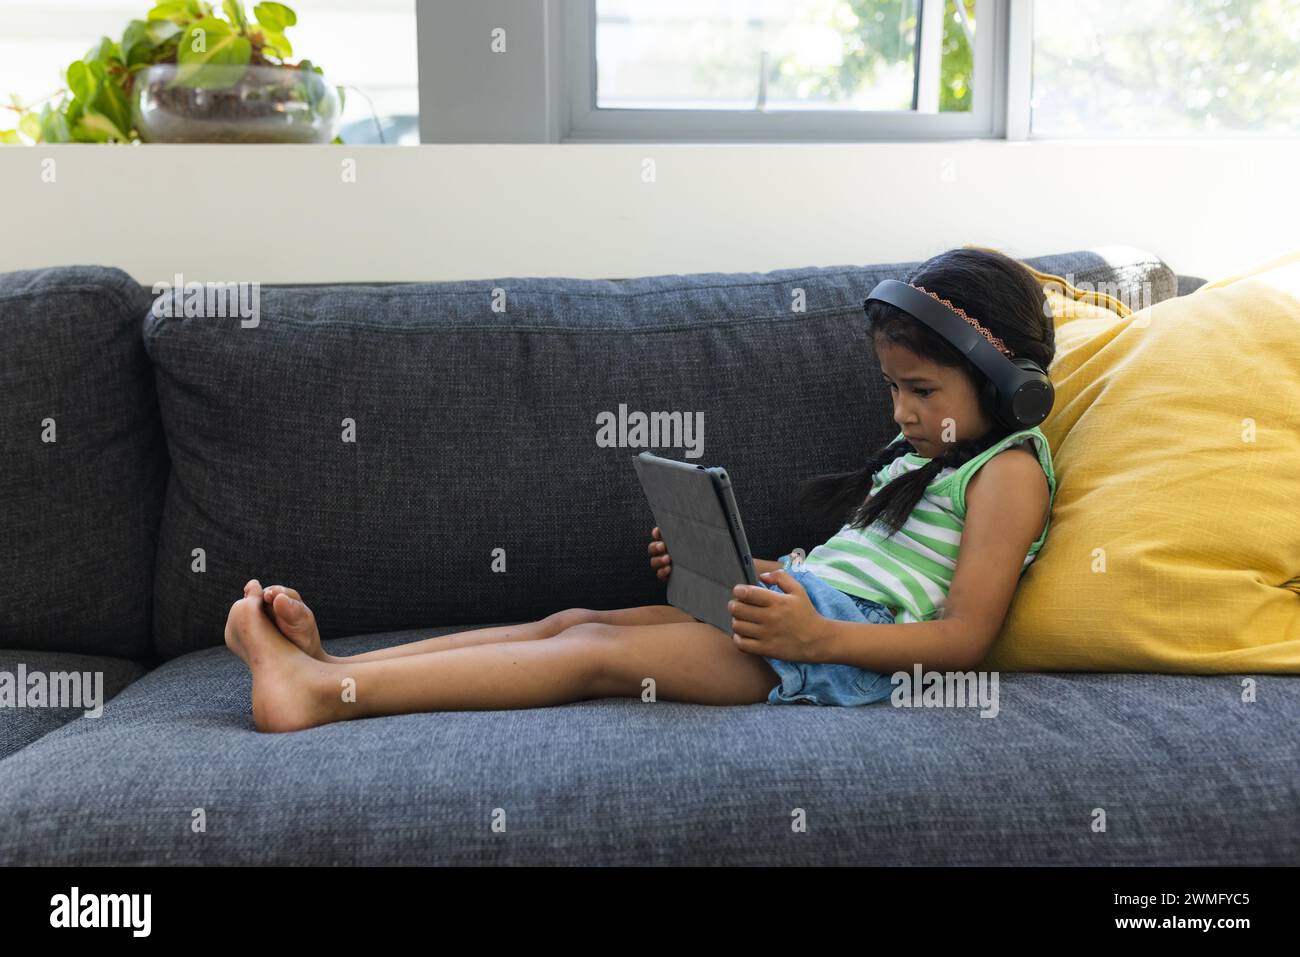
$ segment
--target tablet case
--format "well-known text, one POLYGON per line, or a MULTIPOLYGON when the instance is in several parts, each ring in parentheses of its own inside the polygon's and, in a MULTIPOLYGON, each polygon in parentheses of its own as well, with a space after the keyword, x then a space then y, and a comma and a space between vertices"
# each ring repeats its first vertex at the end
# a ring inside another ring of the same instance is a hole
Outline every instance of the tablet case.
POLYGON ((734 586, 741 583, 759 585, 732 488, 724 469, 692 465, 643 452, 634 458, 635 468, 672 561, 667 590, 668 603, 731 635, 731 614, 727 608, 734 586))

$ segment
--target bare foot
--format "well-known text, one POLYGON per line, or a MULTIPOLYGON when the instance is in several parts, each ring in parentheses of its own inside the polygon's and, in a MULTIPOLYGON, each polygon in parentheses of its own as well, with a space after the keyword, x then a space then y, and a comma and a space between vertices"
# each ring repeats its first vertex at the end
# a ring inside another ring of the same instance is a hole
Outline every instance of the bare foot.
POLYGON ((307 654, 320 661, 333 662, 339 660, 324 651, 314 616, 297 591, 285 585, 273 585, 262 588, 258 580, 252 579, 244 587, 244 595, 260 593, 266 603, 266 607, 280 632, 307 654))
POLYGON ((259 591, 247 595, 232 605, 225 631, 226 645, 249 666, 253 678, 252 711, 255 726, 259 731, 278 732, 302 730, 335 720, 330 706, 337 683, 324 665, 314 660, 281 634, 262 608, 263 600, 259 591))

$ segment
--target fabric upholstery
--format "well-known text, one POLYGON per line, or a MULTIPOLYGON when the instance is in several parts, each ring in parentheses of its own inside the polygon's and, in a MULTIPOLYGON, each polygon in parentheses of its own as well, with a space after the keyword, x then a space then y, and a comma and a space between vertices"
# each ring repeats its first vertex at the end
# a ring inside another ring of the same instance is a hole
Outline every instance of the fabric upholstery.
MULTIPOLYGON (((611 281, 527 278, 375 286, 263 288, 259 319, 147 317, 144 338, 154 364, 173 469, 158 550, 155 639, 164 658, 220 644, 226 614, 249 577, 292 584, 311 600, 325 637, 443 624, 535 619, 568 607, 612 608, 663 602, 663 584, 645 573, 644 550, 653 522, 631 462, 641 450, 729 468, 754 554, 771 557, 827 540, 836 528, 793 513, 789 495, 802 477, 849 467, 896 432, 865 327, 862 300, 879 279, 904 277, 917 263, 789 269, 765 273, 671 275, 611 281), (703 422, 702 445, 611 430, 617 446, 601 445, 600 418, 675 412, 683 424, 703 422)), ((1148 252, 1124 249, 1042 257, 1029 263, 1080 278, 1111 279, 1167 297, 1175 294, 1174 272, 1148 252)))
MULTIPOLYGON (((76 673, 84 677, 85 696, 80 701, 91 704, 90 708, 49 706, 63 701, 51 695, 46 696, 47 705, 38 707, 11 705, 0 707, 0 759, 12 754, 51 731, 71 721, 81 718, 92 721, 103 720, 109 700, 130 683, 144 674, 146 669, 139 663, 113 658, 41 651, 0 650, 0 680, 17 692, 24 688, 20 677, 40 674, 47 688, 60 680, 58 675, 76 673), (86 713, 93 709, 91 689, 98 689, 104 710, 95 716, 86 713)), ((24 696, 24 703, 32 700, 24 696)))
MULTIPOLYGON (((1235 677, 1042 674, 1004 675, 997 716, 985 719, 975 708, 894 709, 887 701, 854 709, 761 704, 725 707, 608 698, 540 709, 448 712, 357 719, 299 732, 259 734, 250 720, 251 677, 243 663, 223 646, 172 659, 119 694, 103 721, 74 721, 0 763, 0 864, 158 864, 556 864, 1047 865, 1286 865, 1300 859, 1296 757, 1300 750, 1300 679, 1262 675, 1255 703, 1243 704, 1235 677), (207 830, 195 834, 191 824, 201 807, 207 830), (798 808, 807 816, 806 832, 792 828, 798 808), (1105 831, 1094 831, 1097 807, 1105 811, 1105 831), (491 829, 504 813, 505 832, 491 829)), ((330 653, 344 656, 447 632, 441 628, 327 641, 330 653)))
POLYGON ((1296 522, 1300 443, 1295 397, 1300 394, 1300 250, 1285 257, 1203 286, 1195 292, 1133 313, 1075 301, 1070 291, 1048 293, 1059 325, 1057 358, 1049 371, 1058 396, 1052 414, 1041 426, 1052 446, 1059 481, 1051 534, 1018 588, 1002 632, 982 666, 989 669, 1191 673, 1300 672, 1300 522, 1296 522))
POLYGON ((133 658, 149 652, 155 552, 167 474, 167 461, 151 367, 141 339, 141 321, 153 299, 121 270, 90 266, 74 266, 0 274, 0 462, 0 647, 74 652, 133 658))

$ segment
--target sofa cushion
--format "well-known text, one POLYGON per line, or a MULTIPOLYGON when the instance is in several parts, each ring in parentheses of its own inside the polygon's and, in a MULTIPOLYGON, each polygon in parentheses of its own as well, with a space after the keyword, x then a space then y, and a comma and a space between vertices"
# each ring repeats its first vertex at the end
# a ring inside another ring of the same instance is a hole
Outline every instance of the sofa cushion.
MULTIPOLYGON (((157 377, 173 468, 158 551, 155 639, 164 658, 221 643, 226 614, 249 578, 292 585, 312 604, 325 637, 442 624, 535 619, 567 607, 619 607, 664 602, 664 588, 644 560, 653 520, 631 463, 640 450, 729 469, 755 555, 771 557, 827 539, 836 528, 793 513, 789 498, 797 480, 850 466, 896 433, 886 392, 879 390, 861 302, 878 280, 904 277, 917 263, 789 269, 765 273, 671 275, 613 281, 527 278, 373 286, 262 288, 257 319, 149 316, 144 332, 157 377), (675 414, 680 434, 637 434, 636 415, 675 414)), ((1148 252, 1122 249, 1041 257, 1030 264, 1084 281, 1113 279, 1171 297, 1174 273, 1148 252)))
POLYGON ((0 590, 0 647, 67 651, 133 658, 149 653, 154 557, 167 473, 167 457, 160 425, 152 370, 141 339, 141 322, 153 298, 121 270, 98 267, 60 267, 0 275, 0 378, 4 399, 0 404, 0 590))
POLYGON ((1052 533, 1017 592, 1001 634, 981 667, 998 670, 1061 669, 1205 673, 1252 672, 1300 673, 1300 529, 1296 508, 1300 454, 1293 397, 1300 394, 1300 256, 1300 252, 1203 286, 1192 294, 1124 315, 1048 292, 1059 325, 1057 357, 1050 370, 1057 397, 1052 415, 1040 426, 1051 442, 1059 478, 1052 533))
MULTIPOLYGON (((125 689, 102 720, 74 721, 6 760, 0 778, 0 865, 737 864, 862 865, 1285 865, 1300 859, 1300 724, 1300 677, 1262 676, 1256 702, 1243 703, 1236 677, 1027 674, 1003 675, 993 719, 974 708, 820 708, 765 704, 727 707, 608 698, 540 709, 459 711, 357 719, 292 733, 258 733, 251 722, 249 669, 223 646, 169 661, 125 689), (808 817, 806 833, 791 829, 796 807, 808 817), (206 832, 191 830, 197 808, 203 808, 206 832), (1105 810, 1105 832, 1093 830, 1099 806, 1105 810), (492 829, 504 811, 505 833, 492 829)), ((328 641, 331 654, 350 655, 448 631, 444 628, 328 641)))
POLYGON ((58 727, 82 717, 100 721, 107 712, 106 703, 131 682, 145 673, 145 667, 135 662, 107 657, 40 651, 0 650, 0 759, 17 751, 58 727), (27 692, 37 687, 48 689, 39 700, 28 696, 27 692), (69 689, 70 697, 64 697, 61 688, 69 689))

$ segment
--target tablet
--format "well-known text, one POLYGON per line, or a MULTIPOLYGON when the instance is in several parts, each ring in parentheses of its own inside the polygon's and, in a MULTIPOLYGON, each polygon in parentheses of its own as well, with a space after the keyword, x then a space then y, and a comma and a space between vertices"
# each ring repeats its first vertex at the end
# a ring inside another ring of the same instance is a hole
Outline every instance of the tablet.
POLYGON ((693 465, 644 452, 634 457, 635 468, 672 561, 667 590, 667 603, 732 635, 731 614, 727 607, 735 585, 743 583, 759 585, 730 480, 724 468, 693 465))

